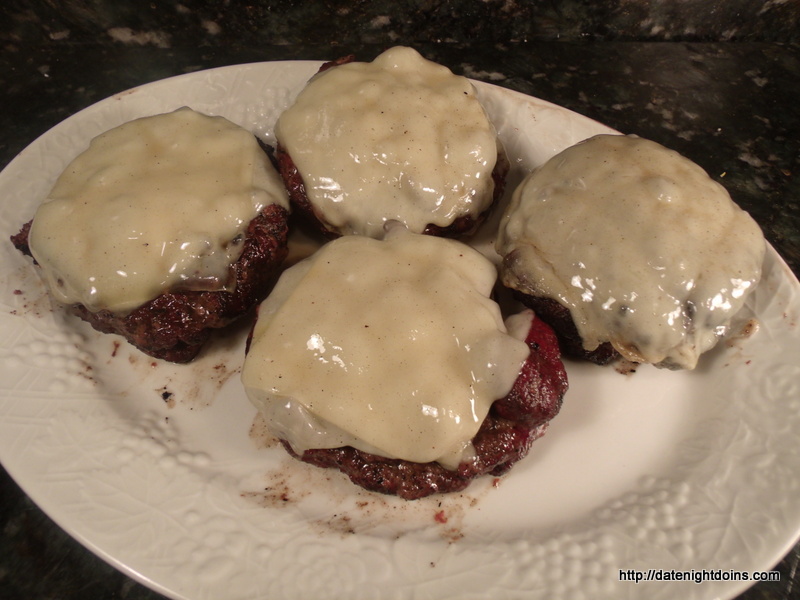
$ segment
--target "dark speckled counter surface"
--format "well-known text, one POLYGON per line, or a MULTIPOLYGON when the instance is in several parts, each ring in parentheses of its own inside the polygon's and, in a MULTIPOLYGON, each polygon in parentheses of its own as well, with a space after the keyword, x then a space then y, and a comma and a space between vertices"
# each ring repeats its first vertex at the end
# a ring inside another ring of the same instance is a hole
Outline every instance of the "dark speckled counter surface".
MULTIPOLYGON (((692 158, 729 189, 733 198, 759 222, 766 236, 797 275, 800 270, 800 45, 793 38, 800 22, 799 2, 680 2, 682 8, 649 2, 598 3, 588 10, 582 3, 486 2, 288 2, 235 4, 222 2, 83 3, 9 2, 0 7, 0 132, 0 168, 46 130, 79 110, 114 93, 169 76, 225 65, 260 61, 334 58, 351 52, 366 61, 388 46, 404 43, 461 74, 548 100, 626 132, 653 139, 692 158)), ((4 470, 0 470, 0 599, 149 600, 161 597, 118 572, 71 539, 31 502, 4 470)), ((739 597, 748 600, 787 600, 800 598, 800 547, 796 547, 776 566, 782 581, 755 585, 739 597)))

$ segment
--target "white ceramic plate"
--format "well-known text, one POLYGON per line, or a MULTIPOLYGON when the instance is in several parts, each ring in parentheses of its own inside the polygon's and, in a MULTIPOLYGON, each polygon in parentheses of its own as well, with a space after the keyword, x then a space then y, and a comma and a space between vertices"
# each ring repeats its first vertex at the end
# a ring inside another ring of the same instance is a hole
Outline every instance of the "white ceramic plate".
MULTIPOLYGON (((571 386, 561 414, 529 456, 502 479, 479 481, 465 494, 407 502, 363 492, 338 475, 293 461, 268 439, 239 385, 244 327, 222 339, 195 365, 177 366, 154 361, 52 308, 32 265, 5 241, 0 250, 0 358, 0 460, 38 505, 81 543, 129 575, 168 596, 181 599, 536 598, 549 599, 712 598, 733 596, 752 582, 726 581, 694 583, 620 581, 620 570, 718 570, 721 579, 734 570, 768 570, 791 548, 800 528, 800 353, 798 281, 771 248, 768 253, 764 281, 748 306, 761 325, 755 337, 724 344, 703 358, 697 371, 674 373, 644 367, 628 377, 612 369, 568 363, 571 386)), ((188 105, 203 112, 223 115, 270 141, 275 118, 319 65, 311 62, 280 62, 229 67, 182 76, 142 86, 103 101, 71 117, 31 144, 0 175, 0 221, 4 240, 28 220, 62 168, 97 134, 131 119, 188 105)), ((481 94, 513 160, 512 186, 528 170, 564 147, 608 128, 552 104, 481 83, 481 94)))

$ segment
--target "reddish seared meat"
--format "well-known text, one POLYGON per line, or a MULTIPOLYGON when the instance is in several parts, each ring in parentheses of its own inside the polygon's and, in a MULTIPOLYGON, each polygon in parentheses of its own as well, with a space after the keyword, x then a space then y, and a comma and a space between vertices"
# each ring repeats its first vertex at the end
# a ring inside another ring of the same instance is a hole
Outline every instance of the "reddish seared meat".
POLYGON ((599 365, 605 365, 619 358, 619 354, 610 343, 606 342, 599 345, 595 350, 589 351, 585 350, 580 335, 568 309, 553 299, 529 295, 515 290, 514 297, 523 304, 534 311, 540 318, 552 327, 558 337, 561 351, 566 356, 586 360, 599 365))
POLYGON ((559 412, 568 384, 555 335, 547 325, 537 318, 533 322, 526 341, 532 350, 510 394, 495 402, 473 441, 477 456, 476 460, 462 463, 457 470, 449 470, 436 463, 415 463, 403 460, 383 458, 348 447, 329 449, 308 450, 298 457, 287 441, 281 441, 288 452, 303 461, 321 467, 340 469, 356 484, 371 491, 399 496, 411 500, 438 493, 456 492, 465 489, 473 479, 482 475, 498 476, 508 471, 512 465, 527 455, 533 441, 544 434, 550 420, 559 412))

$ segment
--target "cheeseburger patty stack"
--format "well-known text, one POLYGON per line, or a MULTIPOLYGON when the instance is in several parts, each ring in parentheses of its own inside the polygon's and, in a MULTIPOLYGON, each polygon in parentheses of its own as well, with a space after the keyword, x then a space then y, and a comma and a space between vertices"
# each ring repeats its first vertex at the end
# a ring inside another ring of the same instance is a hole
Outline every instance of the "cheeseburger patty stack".
POLYGON ((478 252, 458 242, 394 228, 383 242, 362 236, 347 236, 329 243, 314 255, 284 272, 271 296, 261 305, 241 377, 248 395, 264 416, 271 430, 291 454, 317 466, 338 468, 366 489, 413 499, 436 493, 462 490, 478 475, 504 473, 525 454, 559 410, 568 383, 552 330, 528 311, 504 323, 498 306, 489 298, 496 278, 496 268, 478 252))
POLYGON ((630 361, 677 369, 694 369, 699 357, 731 330, 732 322, 759 281, 766 243, 756 222, 732 201, 726 190, 690 160, 653 142, 633 136, 599 135, 566 149, 530 174, 516 190, 502 220, 496 249, 503 258, 501 280, 559 332, 564 352, 603 364, 620 355, 630 361))
POLYGON ((303 89, 293 104, 280 116, 276 128, 279 167, 295 208, 330 237, 355 234, 381 238, 387 223, 400 222, 412 232, 457 236, 473 233, 503 192, 508 164, 494 128, 479 101, 472 83, 445 67, 422 58, 414 49, 399 47, 388 50, 369 63, 344 60, 327 64, 303 89))
POLYGON ((288 197, 279 176, 253 134, 223 118, 204 115, 185 107, 174 112, 133 120, 96 137, 87 149, 69 164, 33 217, 12 240, 18 249, 33 256, 53 298, 100 331, 119 334, 150 356, 186 363, 197 355, 213 329, 224 327, 262 301, 287 252, 288 197))

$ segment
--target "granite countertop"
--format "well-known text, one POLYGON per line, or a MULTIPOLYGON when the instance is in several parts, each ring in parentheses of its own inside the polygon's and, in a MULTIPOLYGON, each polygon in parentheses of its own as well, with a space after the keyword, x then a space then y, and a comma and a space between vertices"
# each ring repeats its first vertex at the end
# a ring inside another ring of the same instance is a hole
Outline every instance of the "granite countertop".
MULTIPOLYGON (((369 12, 363 3, 326 3, 338 39, 314 34, 306 24, 311 17, 298 8, 278 19, 267 5, 252 4, 224 18, 220 2, 169 4, 171 18, 142 14, 100 2, 82 12, 76 4, 61 12, 45 1, 37 10, 14 2, 4 8, 14 25, 0 34, 0 86, 4 91, 0 122, 0 168, 52 126, 90 104, 121 91, 165 77, 220 66, 260 61, 333 58, 352 53, 367 61, 389 45, 408 44, 460 74, 542 98, 620 130, 653 139, 688 156, 725 184, 734 199, 760 223, 766 236, 795 273, 800 273, 800 103, 800 45, 790 38, 798 23, 798 10, 787 11, 785 2, 761 2, 760 29, 753 27, 744 2, 734 8, 735 19, 715 29, 707 14, 678 18, 646 2, 629 4, 640 10, 583 12, 567 3, 560 9, 546 8, 533 15, 527 3, 507 2, 463 3, 462 15, 454 8, 446 13, 426 2, 410 3, 404 21, 394 13, 369 12), (497 20, 489 35, 476 28, 475 22, 486 17, 497 20), (486 14, 473 14, 481 3, 486 14)), ((74 541, 37 508, 4 471, 0 469, 0 598, 149 600, 162 597, 121 574, 74 541)), ((777 565, 782 581, 755 585, 739 597, 744 600, 788 600, 800 597, 800 545, 777 565)), ((721 3, 688 2, 697 11, 708 11, 721 3)))

